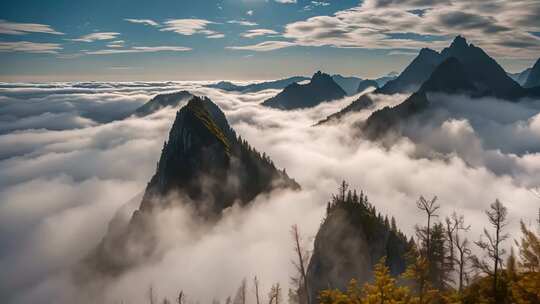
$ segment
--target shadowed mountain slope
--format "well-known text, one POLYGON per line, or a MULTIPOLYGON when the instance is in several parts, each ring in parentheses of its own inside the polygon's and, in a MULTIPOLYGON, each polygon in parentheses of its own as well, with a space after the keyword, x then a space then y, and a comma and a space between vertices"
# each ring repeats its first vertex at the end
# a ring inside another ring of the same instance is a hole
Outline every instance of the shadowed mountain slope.
POLYGON ((299 189, 299 185, 283 171, 277 169, 269 157, 256 151, 244 140, 239 137, 229 125, 223 112, 208 98, 193 97, 177 114, 169 135, 168 141, 164 144, 155 173, 148 184, 139 207, 134 213, 126 226, 112 225, 99 245, 84 262, 83 275, 117 275, 129 268, 149 260, 159 254, 157 235, 155 228, 157 224, 156 213, 178 205, 186 205, 192 208, 196 215, 210 223, 219 218, 222 211, 236 203, 243 205, 249 204, 259 194, 278 189, 299 189))
POLYGON ((527 77, 527 79, 523 86, 526 88, 530 88, 540 86, 540 58, 539 58, 531 69, 527 77))
POLYGON ((208 87, 215 88, 227 91, 235 91, 247 93, 251 92, 255 92, 268 89, 282 89, 291 84, 307 80, 309 80, 309 77, 299 76, 294 76, 288 78, 272 81, 267 81, 258 83, 243 85, 237 85, 231 82, 226 81, 222 81, 215 84, 206 85, 208 87))
POLYGON ((287 110, 313 107, 325 101, 329 101, 339 99, 345 97, 346 93, 330 76, 319 71, 313 75, 310 82, 302 85, 295 83, 288 86, 281 92, 275 96, 263 102, 262 105, 275 108, 287 110))
POLYGON ((362 192, 359 196, 354 192, 343 190, 328 203, 326 217, 323 221, 315 238, 313 254, 307 270, 307 280, 311 299, 316 299, 321 290, 338 288, 345 291, 351 279, 356 279, 360 286, 372 279, 372 271, 374 266, 382 257, 386 257, 386 262, 392 274, 397 275, 405 271, 406 265, 405 255, 410 250, 410 245, 405 236, 395 227, 395 220, 390 221, 375 210, 374 206, 370 204, 367 197, 362 192))
POLYGON ((332 75, 332 79, 348 94, 346 95, 352 95, 356 94, 358 86, 362 79, 357 77, 345 77, 341 75, 337 74, 336 75, 332 75))

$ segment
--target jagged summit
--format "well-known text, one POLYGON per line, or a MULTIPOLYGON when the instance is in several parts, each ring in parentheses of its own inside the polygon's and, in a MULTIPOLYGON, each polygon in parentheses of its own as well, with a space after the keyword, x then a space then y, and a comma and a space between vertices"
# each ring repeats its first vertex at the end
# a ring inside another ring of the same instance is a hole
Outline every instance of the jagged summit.
POLYGON ((82 273, 86 275, 117 275, 129 268, 151 259, 159 254, 157 233, 154 229, 157 219, 156 214, 162 210, 180 205, 189 206, 201 218, 211 223, 220 218, 222 211, 234 204, 247 205, 258 195, 277 189, 300 189, 299 185, 282 170, 278 170, 267 155, 259 152, 238 136, 228 123, 224 113, 208 98, 194 96, 178 111, 167 141, 163 147, 155 173, 148 183, 139 207, 134 213, 127 225, 111 225, 103 240, 84 262, 82 273))
POLYGON ((450 48, 460 49, 464 49, 468 47, 469 46, 466 40, 463 36, 459 35, 455 37, 450 46, 450 48))
POLYGON ((439 53, 429 48, 422 48, 418 55, 403 71, 396 79, 387 82, 386 84, 376 91, 376 93, 389 94, 415 92, 425 80, 427 80, 435 68, 440 64, 442 60, 439 53))
POLYGON ((284 173, 276 169, 271 160, 250 147, 248 143, 239 138, 229 125, 223 112, 209 98, 193 97, 178 113, 171 129, 168 140, 165 144, 155 173, 148 186, 140 209, 144 209, 155 203, 154 196, 163 197, 174 191, 185 193, 195 204, 198 200, 206 203, 197 207, 206 215, 218 214, 225 208, 229 207, 236 201, 247 203, 260 193, 272 190, 275 186, 296 188, 298 185, 284 173))
POLYGON ((294 83, 288 86, 281 92, 275 96, 263 102, 262 105, 286 110, 313 107, 323 102, 343 98, 348 94, 334 81, 330 75, 317 71, 312 77, 310 82, 306 84, 300 84, 294 83))
POLYGON ((420 87, 430 76, 438 65, 451 57, 455 57, 460 62, 467 77, 475 86, 478 91, 476 95, 487 95, 514 100, 529 94, 521 88, 519 84, 509 77, 502 67, 492 58, 480 48, 468 43, 465 38, 461 36, 457 36, 448 47, 444 49, 439 53, 433 50, 425 48, 420 51, 418 55, 396 79, 390 82, 375 92, 384 94, 405 93, 409 93, 416 92, 420 87))

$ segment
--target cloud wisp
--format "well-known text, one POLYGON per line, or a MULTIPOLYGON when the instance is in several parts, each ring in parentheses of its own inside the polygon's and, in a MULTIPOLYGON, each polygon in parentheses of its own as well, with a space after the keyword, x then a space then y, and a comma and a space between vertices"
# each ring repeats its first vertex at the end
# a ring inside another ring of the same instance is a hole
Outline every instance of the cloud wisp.
POLYGON ((117 38, 120 34, 121 33, 113 32, 95 32, 97 33, 93 33, 85 35, 75 39, 72 39, 72 41, 83 42, 90 42, 106 40, 112 40, 117 38))
POLYGON ((64 48, 61 45, 56 43, 40 43, 24 41, 19 41, 17 42, 0 42, 0 52, 13 52, 34 53, 55 54, 64 48))
POLYGON ((64 35, 64 33, 54 30, 51 26, 43 24, 33 23, 25 23, 11 22, 4 20, 0 20, 0 34, 15 35, 25 35, 31 33, 40 33, 56 35, 64 35))

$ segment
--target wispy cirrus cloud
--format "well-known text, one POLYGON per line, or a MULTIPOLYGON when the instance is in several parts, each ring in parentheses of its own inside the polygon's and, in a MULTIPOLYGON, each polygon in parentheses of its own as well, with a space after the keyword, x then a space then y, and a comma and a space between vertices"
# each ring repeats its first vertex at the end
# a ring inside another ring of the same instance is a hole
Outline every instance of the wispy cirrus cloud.
POLYGON ((208 20, 202 19, 172 19, 164 22, 163 25, 164 27, 159 30, 162 31, 171 31, 181 35, 189 36, 197 34, 201 34, 209 36, 215 35, 220 33, 208 29, 208 24, 214 24, 214 22, 208 20))
POLYGON ((160 24, 155 21, 150 19, 137 19, 127 18, 123 20, 133 23, 140 24, 157 27, 158 26, 160 24))
POLYGON ((309 11, 317 7, 323 7, 328 6, 332 3, 328 2, 322 1, 311 1, 310 4, 304 6, 303 10, 308 11, 309 11))
POLYGON ((64 35, 64 33, 54 30, 51 26, 43 24, 33 23, 25 23, 11 22, 4 20, 0 20, 0 34, 17 35, 24 35, 30 33, 41 33, 57 35, 64 35))
POLYGON ((36 53, 43 53, 54 54, 58 52, 58 51, 62 49, 62 45, 55 43, 39 43, 24 41, 20 41, 16 42, 0 42, 0 52, 13 52, 36 53))
POLYGON ((288 47, 293 46, 296 44, 291 42, 285 41, 266 41, 256 44, 252 45, 240 46, 230 46, 226 47, 226 49, 235 50, 247 50, 261 52, 270 51, 284 48, 288 47))
POLYGON ((116 54, 137 53, 141 53, 164 52, 183 52, 193 50, 189 47, 177 46, 136 46, 131 48, 121 49, 116 48, 114 49, 106 49, 94 51, 88 51, 84 54, 91 55, 105 55, 116 54))
POLYGON ((85 35, 75 39, 71 39, 72 41, 83 42, 91 42, 105 40, 110 40, 115 39, 118 35, 119 37, 120 33, 114 32, 95 32, 97 33, 93 33, 85 35))
POLYGON ((251 29, 253 30, 249 30, 244 33, 241 34, 241 36, 247 38, 251 38, 260 36, 275 35, 279 34, 279 33, 273 30, 269 29, 251 29))
POLYGON ((106 45, 108 46, 106 47, 113 48, 120 48, 124 47, 124 45, 125 41, 123 40, 114 40, 116 41, 112 41, 106 45))
POLYGON ((255 26, 259 25, 257 23, 243 20, 230 20, 226 22, 230 24, 236 24, 244 26, 255 26))

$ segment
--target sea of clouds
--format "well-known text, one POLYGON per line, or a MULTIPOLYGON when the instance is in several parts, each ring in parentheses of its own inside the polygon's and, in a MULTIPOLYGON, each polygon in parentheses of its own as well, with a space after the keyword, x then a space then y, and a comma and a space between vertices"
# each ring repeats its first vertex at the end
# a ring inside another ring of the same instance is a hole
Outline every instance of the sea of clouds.
POLYGON ((419 195, 439 197, 441 220, 454 211, 463 214, 472 227, 467 237, 476 241, 487 222, 484 212, 497 197, 509 208, 509 223, 507 230, 513 239, 519 238, 518 221, 533 222, 537 216, 540 200, 531 190, 540 185, 540 100, 526 100, 516 103, 491 99, 471 99, 465 96, 437 96, 433 99, 437 105, 429 115, 407 125, 404 131, 406 136, 384 146, 361 137, 356 123, 368 117, 373 110, 402 102, 406 95, 373 96, 377 106, 346 117, 342 123, 314 126, 316 122, 341 109, 358 96, 353 96, 305 110, 283 111, 261 107, 260 102, 276 94, 276 90, 242 94, 206 88, 203 82, 157 82, 20 84, 0 83, 0 290, 0 298, 9 303, 145 303, 150 284, 159 296, 173 299, 181 289, 187 294, 188 301, 206 303, 232 296, 243 278, 259 277, 265 296, 272 283, 279 282, 286 287, 295 268, 290 263, 293 255, 289 230, 292 223, 298 225, 307 242, 313 239, 324 215, 326 204, 342 179, 348 180, 352 188, 364 190, 378 210, 396 218, 399 227, 408 235, 413 234, 415 224, 423 223, 423 215, 414 207, 419 195), (302 185, 301 192, 282 191, 258 197, 250 207, 227 209, 222 220, 210 227, 193 218, 187 209, 171 210, 160 215, 161 240, 168 248, 162 258, 137 268, 106 284, 106 288, 98 292, 81 289, 72 279, 71 271, 105 235, 109 221, 120 209, 127 217, 137 207, 142 193, 153 172, 177 109, 168 108, 143 118, 130 117, 131 112, 157 94, 182 89, 211 98, 225 113, 232 127, 256 149, 269 155, 276 164, 302 185))

